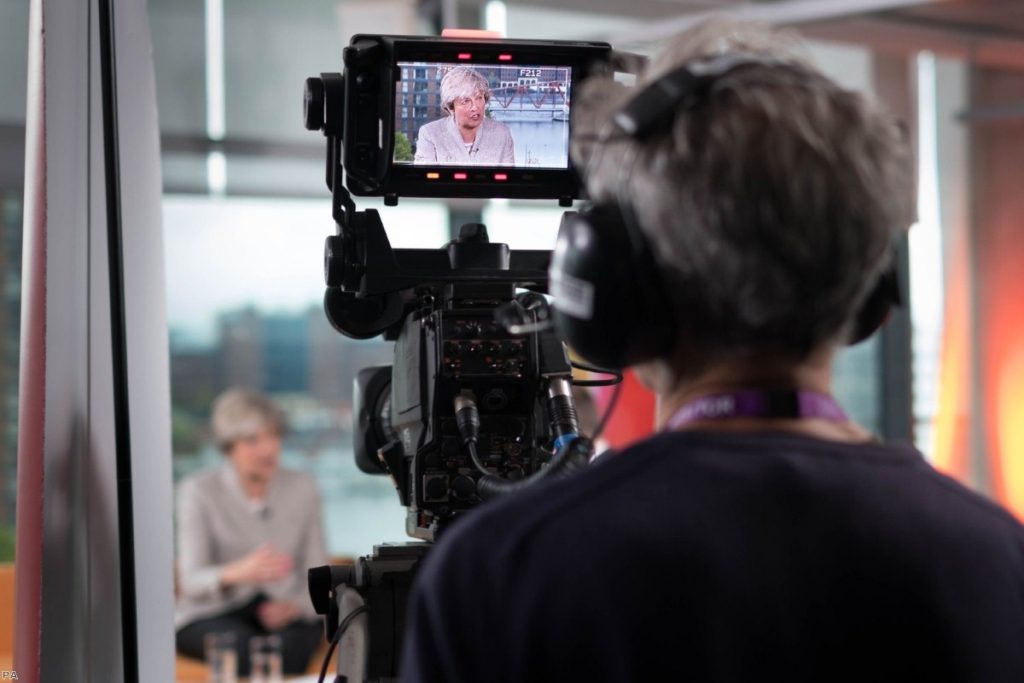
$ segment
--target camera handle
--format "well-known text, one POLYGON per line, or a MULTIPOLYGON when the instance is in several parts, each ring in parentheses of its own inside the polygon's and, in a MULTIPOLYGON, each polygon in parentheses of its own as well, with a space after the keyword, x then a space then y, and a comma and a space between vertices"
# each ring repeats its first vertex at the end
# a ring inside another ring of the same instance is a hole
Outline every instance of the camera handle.
POLYGON ((498 285, 506 284, 543 291, 547 286, 551 252, 546 250, 510 250, 507 245, 487 241, 485 225, 475 224, 464 225, 460 238, 440 249, 392 249, 378 211, 372 209, 357 211, 350 193, 338 182, 334 186, 333 211, 338 230, 325 241, 324 268, 327 287, 324 304, 328 319, 339 332, 355 339, 366 339, 382 334, 397 334, 397 327, 415 305, 414 297, 405 295, 427 284, 440 288, 446 284, 498 285))
POLYGON ((399 660, 407 603, 414 576, 420 562, 432 545, 426 542, 376 545, 372 555, 358 558, 352 566, 324 566, 310 569, 308 573, 309 590, 316 612, 325 616, 325 636, 332 641, 339 626, 340 617, 350 614, 359 607, 366 607, 364 618, 354 620, 342 635, 338 650, 335 682, 389 681, 397 678, 399 660))

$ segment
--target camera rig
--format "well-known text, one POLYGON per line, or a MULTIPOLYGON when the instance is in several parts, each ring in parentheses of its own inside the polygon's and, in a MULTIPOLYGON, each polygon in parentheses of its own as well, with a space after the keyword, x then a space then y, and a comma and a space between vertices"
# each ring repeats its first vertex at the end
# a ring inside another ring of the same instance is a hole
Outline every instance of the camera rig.
POLYGON ((363 232, 346 247, 337 248, 342 235, 328 238, 327 273, 355 270, 357 264, 343 262, 350 251, 362 256, 360 292, 348 292, 341 285, 327 288, 324 309, 335 328, 353 338, 380 334, 395 341, 394 364, 360 371, 356 391, 356 462, 363 472, 391 475, 402 505, 408 508, 406 532, 413 537, 432 541, 455 516, 536 473, 553 459, 558 447, 578 432, 570 388, 571 368, 564 346, 550 328, 540 329, 539 315, 544 315, 543 298, 534 291, 516 292, 516 287, 545 287, 548 251, 512 251, 504 244, 488 243, 484 225, 463 225, 460 237, 440 250, 391 249, 375 211, 363 214, 363 232))
POLYGON ((344 54, 345 72, 306 80, 305 127, 322 131, 327 139, 326 174, 337 232, 325 240, 325 314, 338 332, 359 340, 381 335, 396 344, 393 364, 360 371, 354 397, 356 416, 355 459, 363 472, 390 475, 406 513, 406 533, 419 542, 378 545, 371 556, 359 557, 353 567, 324 567, 309 569, 310 594, 318 613, 325 615, 328 637, 341 642, 337 680, 387 680, 396 676, 406 600, 418 563, 449 524, 484 500, 525 487, 542 478, 568 473, 587 464, 592 448, 581 436, 572 395, 572 363, 550 324, 546 299, 550 250, 511 250, 507 244, 491 243, 483 224, 462 225, 458 237, 439 249, 393 249, 377 210, 357 211, 351 194, 382 195, 386 204, 396 204, 399 195, 551 198, 568 205, 579 193, 579 182, 570 164, 560 170, 508 169, 499 185, 487 169, 468 169, 425 183, 437 170, 396 166, 392 161, 396 84, 401 60, 458 59, 472 55, 485 61, 515 54, 534 64, 571 64, 574 82, 611 49, 606 44, 511 41, 456 41, 356 35, 344 54))

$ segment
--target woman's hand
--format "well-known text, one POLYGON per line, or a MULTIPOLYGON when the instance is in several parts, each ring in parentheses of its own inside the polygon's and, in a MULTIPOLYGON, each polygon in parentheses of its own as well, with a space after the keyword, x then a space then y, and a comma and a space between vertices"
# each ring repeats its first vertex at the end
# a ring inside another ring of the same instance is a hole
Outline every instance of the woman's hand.
POLYGON ((294 564, 293 558, 288 554, 278 551, 269 542, 259 546, 255 550, 239 559, 224 566, 221 573, 221 585, 225 587, 242 584, 261 584, 276 581, 288 575, 292 571, 294 564))
POLYGON ((260 604, 257 608, 257 616, 263 627, 268 631, 273 631, 280 630, 300 617, 300 609, 295 605, 289 602, 283 601, 267 601, 260 604))

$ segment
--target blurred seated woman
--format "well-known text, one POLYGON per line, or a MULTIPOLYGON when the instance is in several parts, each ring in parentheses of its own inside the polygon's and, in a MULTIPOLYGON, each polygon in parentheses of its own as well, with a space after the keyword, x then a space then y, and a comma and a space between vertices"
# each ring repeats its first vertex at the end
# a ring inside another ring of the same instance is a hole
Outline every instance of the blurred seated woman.
POLYGON ((268 397, 242 390, 228 390, 215 400, 212 418, 212 435, 226 458, 222 467, 190 476, 180 483, 176 508, 179 590, 175 613, 176 643, 180 653, 203 659, 205 634, 234 632, 239 675, 249 675, 249 638, 273 633, 281 636, 284 673, 303 673, 322 638, 322 625, 309 600, 306 578, 307 568, 327 563, 321 520, 320 498, 313 478, 278 466, 285 425, 284 413, 268 397))

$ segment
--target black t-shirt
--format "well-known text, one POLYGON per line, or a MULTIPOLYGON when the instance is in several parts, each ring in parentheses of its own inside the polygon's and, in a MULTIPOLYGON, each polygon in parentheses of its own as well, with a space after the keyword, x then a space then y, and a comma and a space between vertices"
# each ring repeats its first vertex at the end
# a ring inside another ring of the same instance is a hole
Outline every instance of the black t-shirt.
POLYGON ((880 681, 1024 681, 1024 528, 1009 514, 936 471, 911 447, 842 444, 782 433, 692 432, 660 434, 620 453, 608 455, 583 472, 482 506, 454 526, 424 560, 411 601, 401 668, 403 681, 880 681))

